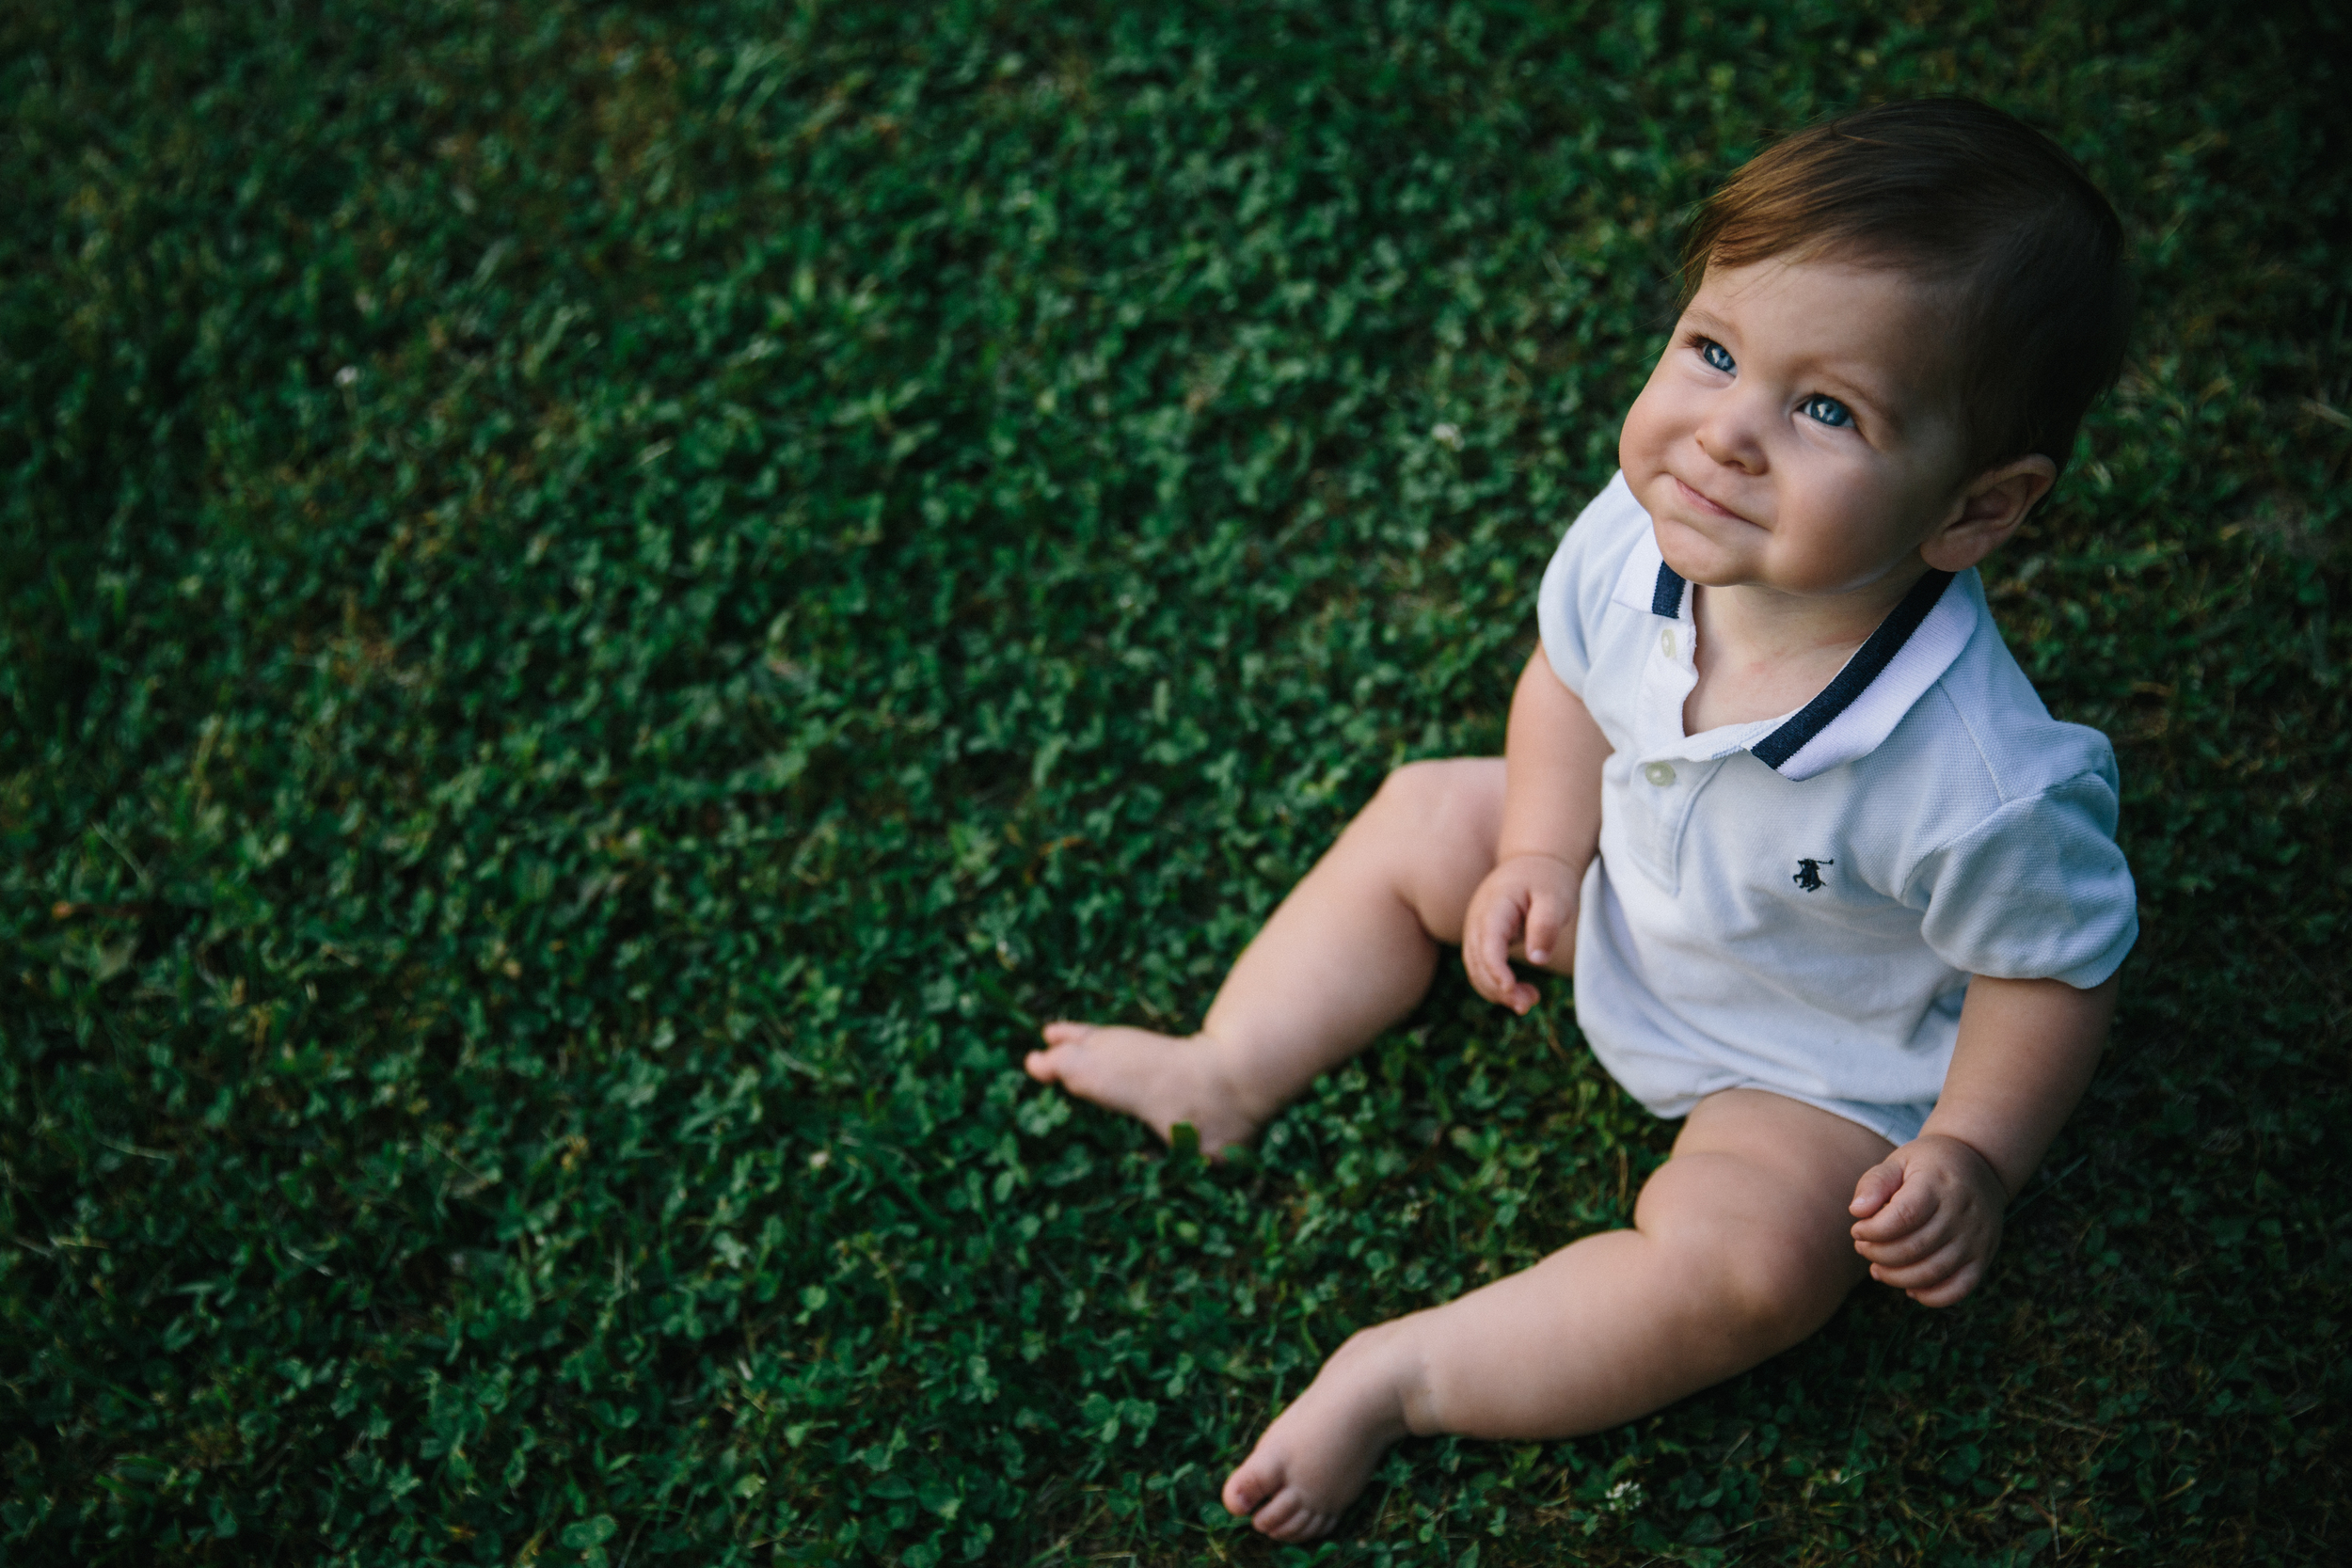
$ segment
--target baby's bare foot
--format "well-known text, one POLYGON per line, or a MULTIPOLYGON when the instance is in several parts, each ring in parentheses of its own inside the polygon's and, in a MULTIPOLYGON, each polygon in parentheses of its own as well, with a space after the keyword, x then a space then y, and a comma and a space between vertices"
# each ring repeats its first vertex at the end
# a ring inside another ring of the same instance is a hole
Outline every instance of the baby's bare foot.
POLYGON ((1353 1336, 1326 1364, 1307 1391, 1279 1416, 1245 1461, 1226 1481, 1221 1498, 1231 1513, 1250 1516, 1254 1528, 1281 1541, 1302 1541, 1327 1533, 1363 1488, 1380 1453, 1408 1432, 1405 1415, 1405 1386, 1412 1372, 1410 1335, 1401 1323, 1390 1323, 1353 1336))
POLYGON ((1166 1141, 1177 1122, 1190 1123, 1197 1131, 1202 1151, 1210 1154, 1254 1137, 1264 1117, 1252 1111, 1222 1065, 1218 1042, 1205 1035, 1181 1038, 1136 1028, 1056 1022, 1042 1031, 1049 1049, 1028 1053, 1024 1066, 1032 1078, 1059 1085, 1079 1097, 1139 1118, 1166 1141))

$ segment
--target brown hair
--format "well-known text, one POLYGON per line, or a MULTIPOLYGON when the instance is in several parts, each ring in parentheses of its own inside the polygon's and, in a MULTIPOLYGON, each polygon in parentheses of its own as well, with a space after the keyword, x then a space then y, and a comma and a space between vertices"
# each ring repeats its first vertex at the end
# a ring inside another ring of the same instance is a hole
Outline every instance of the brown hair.
POLYGON ((2133 306, 2121 225, 2112 208, 2073 158, 2045 136, 1999 110, 1965 98, 1886 103, 1800 129, 1750 160, 1704 203, 1684 240, 1679 305, 1688 305, 1710 265, 1737 267, 1776 257, 1837 257, 1894 266, 1951 292, 1955 325, 1952 349, 1971 474, 2032 452, 2066 466, 2080 419, 2119 371, 2133 306))

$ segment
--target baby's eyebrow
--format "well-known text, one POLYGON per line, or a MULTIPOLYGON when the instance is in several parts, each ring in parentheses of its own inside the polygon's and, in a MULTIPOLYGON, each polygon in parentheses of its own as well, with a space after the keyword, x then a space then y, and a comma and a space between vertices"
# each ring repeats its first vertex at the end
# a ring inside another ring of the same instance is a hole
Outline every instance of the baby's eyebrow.
POLYGON ((1704 328, 1709 335, 1721 335, 1729 333, 1729 325, 1701 308, 1694 306, 1685 309, 1681 325, 1687 327, 1704 328))
POLYGON ((1846 401, 1858 402, 1890 420, 1897 416, 1900 400, 1888 389, 1869 379, 1860 379, 1834 365, 1817 367, 1814 372, 1825 388, 1846 401))

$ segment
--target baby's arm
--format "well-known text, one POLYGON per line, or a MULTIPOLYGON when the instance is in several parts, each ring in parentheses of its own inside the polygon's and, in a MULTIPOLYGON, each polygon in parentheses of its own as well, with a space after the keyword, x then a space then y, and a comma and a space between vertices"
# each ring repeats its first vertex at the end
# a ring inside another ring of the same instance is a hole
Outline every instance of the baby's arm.
POLYGON ((1508 961, 1517 943, 1530 963, 1565 971, 1573 954, 1554 951, 1565 935, 1572 942, 1581 879, 1597 850, 1600 827, 1601 767, 1612 749, 1578 695, 1560 681, 1539 641, 1519 680, 1512 703, 1506 742, 1505 801, 1494 868, 1472 895, 1464 920, 1463 953, 1467 974, 1479 993, 1523 1015, 1537 998, 1535 989, 1515 975, 1508 961))
POLYGON ((1999 1242, 2005 1205, 2020 1192, 2090 1081, 2114 1009, 2118 979, 2083 991, 2056 979, 2005 980, 1979 976, 1971 979, 1943 1093, 1918 1137, 1862 1176, 1851 1207, 1855 1244, 1875 1277, 1931 1307, 1951 1305, 1965 1297, 1981 1278, 1999 1242))

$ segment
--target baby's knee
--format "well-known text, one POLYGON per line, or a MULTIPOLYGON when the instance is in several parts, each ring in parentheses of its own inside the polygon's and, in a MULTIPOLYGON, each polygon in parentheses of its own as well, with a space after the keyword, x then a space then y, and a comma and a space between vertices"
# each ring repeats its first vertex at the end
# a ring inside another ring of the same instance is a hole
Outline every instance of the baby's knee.
POLYGON ((1805 1338, 1828 1320, 1854 1282, 1854 1271, 1839 1260, 1820 1256, 1819 1249, 1786 1234, 1750 1228, 1725 1242, 1720 1275, 1724 1304, 1744 1335, 1780 1349, 1805 1338))
POLYGON ((1363 815, 1424 845, 1450 843, 1454 840, 1485 843, 1490 851, 1494 829, 1498 827, 1502 785, 1500 758, 1451 758, 1422 760, 1402 765, 1389 773, 1363 815))
POLYGON ((1385 813, 1420 816, 1441 808, 1448 792, 1450 760, 1426 759, 1404 764, 1389 771, 1376 792, 1371 806, 1385 813))
MULTIPOLYGON (((1691 1301, 1740 1340, 1779 1350, 1804 1338, 1827 1321, 1861 1273, 1850 1245, 1839 1245, 1824 1226, 1791 1223, 1735 1203, 1724 1203, 1717 1181, 1693 1182, 1688 1194, 1645 1192, 1641 1227, 1679 1260, 1691 1301)), ((1675 1186, 1675 1161, 1653 1177, 1652 1186, 1675 1186)))

